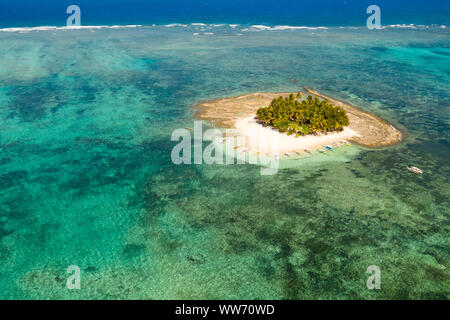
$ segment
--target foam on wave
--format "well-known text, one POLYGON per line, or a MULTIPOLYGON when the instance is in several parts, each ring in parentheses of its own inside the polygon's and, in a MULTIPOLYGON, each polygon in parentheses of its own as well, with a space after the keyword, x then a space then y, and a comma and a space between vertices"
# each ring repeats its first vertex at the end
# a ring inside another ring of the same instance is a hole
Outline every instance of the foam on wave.
POLYGON ((424 25, 406 24, 391 24, 393 25, 388 25, 380 27, 383 29, 393 28, 400 29, 445 29, 448 27, 445 25, 433 25, 435 24, 429 25, 424 25))
POLYGON ((133 28, 142 27, 142 25, 114 25, 108 26, 104 25, 101 25, 97 26, 65 26, 61 27, 53 26, 48 26, 28 27, 10 28, 6 28, 0 29, 0 32, 20 32, 45 31, 68 30, 93 29, 114 29, 129 28, 133 28))
POLYGON ((329 28, 327 27, 322 26, 316 27, 301 26, 297 26, 281 25, 272 27, 264 25, 253 25, 248 28, 243 29, 242 31, 274 31, 295 30, 325 30, 329 28))
MULTIPOLYGON (((346 26, 330 27, 320 26, 316 27, 306 26, 301 26, 279 25, 274 26, 260 25, 242 26, 238 24, 218 24, 220 23, 210 24, 197 22, 188 24, 178 23, 174 23, 162 25, 158 25, 154 24, 148 27, 182 28, 193 29, 203 31, 205 31, 205 28, 209 29, 216 28, 230 28, 234 30, 251 32, 268 31, 318 30, 337 29, 351 29, 349 30, 365 29, 367 26, 346 26)), ((94 29, 112 29, 131 28, 144 27, 144 25, 94 25, 92 26, 63 26, 59 27, 55 26, 20 27, 14 28, 6 28, 0 29, 0 32, 14 32, 25 33, 35 31, 48 31, 65 30, 94 29)), ((381 29, 417 29, 421 30, 428 29, 447 29, 447 25, 426 25, 404 24, 393 24, 389 25, 381 26, 381 29)))

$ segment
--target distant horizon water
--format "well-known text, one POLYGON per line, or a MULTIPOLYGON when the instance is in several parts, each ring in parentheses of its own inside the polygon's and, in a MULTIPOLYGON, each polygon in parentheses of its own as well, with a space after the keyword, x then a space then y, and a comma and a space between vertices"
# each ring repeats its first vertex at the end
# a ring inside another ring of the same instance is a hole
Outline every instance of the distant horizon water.
POLYGON ((82 25, 86 26, 139 24, 148 26, 154 24, 161 25, 173 23, 221 23, 251 25, 257 24, 271 26, 279 25, 306 26, 316 27, 321 26, 335 27, 342 26, 364 26, 367 18, 366 10, 369 5, 376 4, 382 9, 382 25, 403 24, 428 25, 450 25, 450 5, 448 1, 438 0, 389 1, 385 0, 373 1, 364 0, 348 1, 332 1, 328 0, 308 1, 283 0, 277 1, 270 0, 226 1, 215 0, 207 2, 198 0, 190 1, 188 6, 183 0, 152 0, 148 1, 140 0, 125 1, 121 0, 105 1, 107 0, 91 1, 84 0, 74 1, 43 0, 38 2, 33 0, 20 0, 12 2, 0 1, 0 28, 36 27, 41 26, 64 26, 67 18, 66 9, 69 5, 78 5, 82 12, 82 25))

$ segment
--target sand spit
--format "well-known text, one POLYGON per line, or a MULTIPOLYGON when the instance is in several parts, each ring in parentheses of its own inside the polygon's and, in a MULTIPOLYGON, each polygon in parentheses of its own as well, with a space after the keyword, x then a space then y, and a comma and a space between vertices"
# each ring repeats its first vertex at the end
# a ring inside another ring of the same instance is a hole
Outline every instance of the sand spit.
POLYGON ((237 134, 244 136, 246 140, 246 145, 251 151, 282 154, 286 153, 303 152, 306 148, 311 151, 319 149, 326 145, 338 146, 348 141, 352 141, 367 147, 383 147, 397 143, 402 140, 402 133, 387 122, 376 116, 343 102, 331 98, 305 87, 306 91, 312 95, 329 100, 332 104, 340 106, 345 109, 351 123, 342 132, 325 135, 313 135, 296 137, 281 133, 277 130, 269 127, 265 127, 257 123, 255 117, 256 112, 259 108, 268 106, 273 99, 283 95, 288 97, 289 93, 253 93, 240 96, 209 101, 193 106, 197 111, 196 117, 201 120, 205 120, 220 128, 233 128, 237 134), (276 151, 274 151, 274 140, 276 145, 276 151))

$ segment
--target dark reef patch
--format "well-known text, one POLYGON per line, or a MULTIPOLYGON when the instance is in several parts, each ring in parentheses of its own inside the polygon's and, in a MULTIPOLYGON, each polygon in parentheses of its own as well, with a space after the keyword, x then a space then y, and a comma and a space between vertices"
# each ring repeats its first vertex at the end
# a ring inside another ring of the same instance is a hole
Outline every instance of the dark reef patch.
POLYGON ((18 171, 13 171, 0 175, 0 189, 4 188, 5 189, 10 188, 17 185, 21 183, 21 181, 27 178, 28 176, 28 171, 22 170, 16 170, 18 171))

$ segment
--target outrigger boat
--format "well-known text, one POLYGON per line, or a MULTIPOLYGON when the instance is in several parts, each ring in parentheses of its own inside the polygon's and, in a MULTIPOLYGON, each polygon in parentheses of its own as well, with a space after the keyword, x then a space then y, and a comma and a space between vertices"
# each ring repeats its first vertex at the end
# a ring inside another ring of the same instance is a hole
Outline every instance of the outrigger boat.
POLYGON ((407 165, 407 169, 411 172, 415 173, 416 174, 422 175, 424 173, 423 170, 419 169, 420 168, 414 167, 415 166, 409 167, 407 165))

